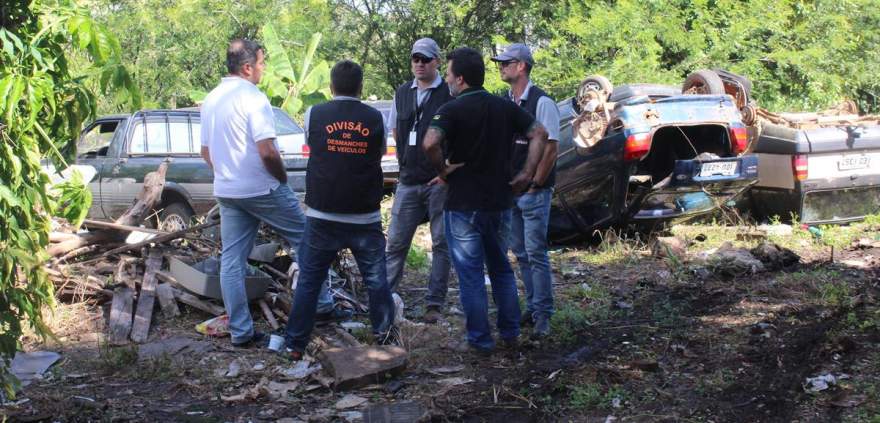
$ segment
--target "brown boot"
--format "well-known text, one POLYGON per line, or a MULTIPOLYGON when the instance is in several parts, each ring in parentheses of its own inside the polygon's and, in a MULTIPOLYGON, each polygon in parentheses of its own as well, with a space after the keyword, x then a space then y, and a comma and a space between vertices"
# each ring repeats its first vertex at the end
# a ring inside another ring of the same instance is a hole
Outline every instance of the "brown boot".
POLYGON ((428 306, 423 316, 423 321, 427 323, 432 323, 430 324, 436 323, 444 317, 440 307, 434 306, 428 306))

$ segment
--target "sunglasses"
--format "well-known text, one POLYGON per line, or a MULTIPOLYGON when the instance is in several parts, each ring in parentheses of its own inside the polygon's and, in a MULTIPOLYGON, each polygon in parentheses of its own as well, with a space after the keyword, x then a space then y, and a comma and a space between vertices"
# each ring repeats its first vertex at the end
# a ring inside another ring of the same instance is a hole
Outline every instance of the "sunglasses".
POLYGON ((434 58, 429 58, 424 56, 418 55, 413 55, 411 59, 413 63, 418 63, 427 64, 434 60, 432 59, 434 58))
POLYGON ((499 67, 504 67, 520 62, 517 60, 510 60, 506 61, 498 62, 499 63, 499 67))

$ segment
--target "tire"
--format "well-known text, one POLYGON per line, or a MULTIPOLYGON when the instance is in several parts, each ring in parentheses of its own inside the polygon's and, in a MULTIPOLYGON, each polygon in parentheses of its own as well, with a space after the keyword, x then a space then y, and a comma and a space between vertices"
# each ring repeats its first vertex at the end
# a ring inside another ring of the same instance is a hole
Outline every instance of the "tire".
POLYGON ((172 232, 184 229, 190 226, 194 214, 191 208, 186 203, 180 202, 175 202, 165 206, 159 216, 159 229, 169 232, 172 232))
POLYGON ((602 93, 598 96, 600 101, 605 102, 610 97, 613 90, 613 85, 606 77, 599 75, 591 75, 584 79, 579 85, 575 96, 572 101, 573 108, 579 115, 582 111, 582 106, 586 104, 591 98, 596 98, 597 96, 594 94, 588 96, 589 91, 594 91, 602 93))
POLYGON ((721 78, 714 71, 708 70, 700 70, 690 74, 685 80, 682 89, 682 94, 699 94, 720 95, 725 93, 723 82, 721 78))
POLYGON ((607 96, 611 96, 610 95, 613 90, 613 86, 609 79, 601 75, 591 75, 586 78, 581 82, 580 87, 583 89, 593 89, 599 91, 604 91, 607 96))

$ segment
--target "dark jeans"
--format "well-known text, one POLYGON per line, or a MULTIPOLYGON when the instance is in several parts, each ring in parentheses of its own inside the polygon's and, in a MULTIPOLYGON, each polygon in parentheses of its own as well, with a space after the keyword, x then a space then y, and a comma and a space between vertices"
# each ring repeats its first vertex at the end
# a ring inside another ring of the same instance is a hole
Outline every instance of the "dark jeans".
POLYGON ((460 291, 460 298, 466 317, 467 341, 473 346, 483 349, 493 349, 495 344, 488 319, 488 298, 485 285, 484 264, 488 270, 493 298, 498 310, 497 327, 502 339, 513 339, 519 336, 519 326, 520 312, 515 276, 507 257, 506 233, 509 229, 511 214, 510 210, 496 212, 472 211, 448 211, 444 212, 447 237, 451 258, 459 279, 460 291))
POLYGON ((509 244, 516 257, 520 267, 526 294, 526 312, 535 318, 540 317, 550 318, 554 311, 553 288, 553 280, 549 260, 547 238, 549 220, 550 202, 552 194, 552 189, 545 189, 532 193, 525 193, 516 198, 512 213, 510 239, 509 244))
POLYGON ((395 290, 401 279, 413 236, 426 214, 429 216, 432 242, 432 252, 433 256, 426 300, 426 306, 444 307, 446 302, 447 286, 450 273, 450 263, 443 222, 443 205, 446 197, 447 187, 441 184, 431 185, 410 185, 398 184, 395 194, 388 234, 388 244, 386 250, 387 272, 391 289, 395 290))
POLYGON ((318 296, 329 269, 341 249, 349 248, 353 254, 369 293, 369 310, 374 334, 384 334, 389 330, 394 320, 394 304, 386 276, 385 259, 385 240, 380 222, 369 224, 357 224, 343 223, 307 217, 305 230, 298 254, 300 266, 300 276, 286 330, 288 348, 302 352, 306 348, 314 325, 318 296))

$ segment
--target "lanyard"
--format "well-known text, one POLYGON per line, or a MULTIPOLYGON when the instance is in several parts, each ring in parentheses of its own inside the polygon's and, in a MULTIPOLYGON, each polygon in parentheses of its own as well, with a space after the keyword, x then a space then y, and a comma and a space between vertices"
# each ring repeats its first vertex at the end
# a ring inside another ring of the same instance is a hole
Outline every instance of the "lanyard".
POLYGON ((423 106, 427 103, 435 87, 430 87, 424 95, 423 99, 420 103, 418 99, 419 96, 417 88, 415 92, 416 115, 416 119, 414 124, 414 128, 417 126, 422 116, 424 110, 423 106))

